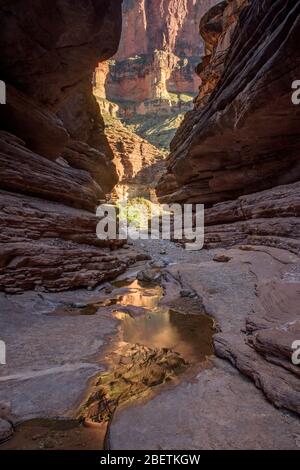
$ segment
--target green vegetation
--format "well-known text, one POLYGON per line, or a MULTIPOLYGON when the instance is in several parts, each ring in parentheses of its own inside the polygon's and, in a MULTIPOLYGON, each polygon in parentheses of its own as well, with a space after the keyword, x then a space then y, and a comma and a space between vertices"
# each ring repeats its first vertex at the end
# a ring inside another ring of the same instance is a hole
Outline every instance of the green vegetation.
POLYGON ((169 145, 182 121, 184 117, 184 113, 174 114, 170 116, 163 115, 165 116, 153 115, 141 116, 137 115, 133 118, 127 121, 126 125, 134 132, 143 138, 147 140, 152 144, 160 149, 167 150, 169 149, 169 145))
POLYGON ((177 103, 181 102, 186 104, 187 103, 191 102, 194 98, 194 95, 190 94, 186 94, 180 93, 182 94, 173 93, 169 92, 169 95, 172 102, 176 102, 177 103))
POLYGON ((117 207, 119 210, 119 219, 122 221, 127 221, 127 224, 138 229, 148 228, 148 221, 151 217, 151 209, 152 205, 150 201, 142 197, 137 197, 130 199, 124 203, 117 203, 117 207))

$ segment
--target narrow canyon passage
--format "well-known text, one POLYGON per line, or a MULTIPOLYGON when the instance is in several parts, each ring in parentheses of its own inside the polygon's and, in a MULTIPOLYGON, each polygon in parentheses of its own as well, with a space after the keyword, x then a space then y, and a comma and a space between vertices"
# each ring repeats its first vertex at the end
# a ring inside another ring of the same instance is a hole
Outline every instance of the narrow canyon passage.
POLYGON ((151 0, 43 1, 45 0, 0 2, 0 78, 6 93, 0 108, 0 354, 0 450, 267 450, 300 450, 300 383, 299 354, 294 345, 300 343, 300 150, 298 84, 300 76, 299 38, 300 24, 300 0, 288 0, 151 0), (135 226, 142 218, 134 210, 139 203, 147 210, 144 234, 148 235, 149 209, 164 204, 193 205, 192 224, 196 219, 195 204, 204 206, 204 232, 202 249, 188 251, 185 237, 123 238, 98 236, 104 217, 99 208, 111 208, 135 226))
MULTIPOLYGON (((152 257, 151 261, 137 263, 118 279, 90 292, 85 290, 55 294, 23 294, 15 298, 2 299, 2 309, 15 312, 10 321, 12 328, 21 321, 24 341, 32 357, 27 364, 23 346, 15 337, 15 348, 20 348, 13 374, 1 377, 1 400, 13 400, 14 413, 23 418, 37 417, 18 426, 12 440, 2 445, 2 449, 50 449, 54 448, 97 449, 104 447, 111 449, 179 449, 183 446, 188 449, 209 448, 260 448, 297 449, 299 445, 300 427, 298 418, 292 413, 276 409, 255 386, 226 361, 215 357, 212 347, 212 336, 221 330, 224 338, 237 335, 245 317, 253 309, 257 310, 257 298, 253 289, 259 269, 255 258, 257 251, 229 250, 230 259, 223 270, 218 260, 224 251, 219 249, 194 253, 186 251, 170 241, 137 241, 135 248, 141 249, 152 257), (64 418, 64 421, 48 420, 50 416, 64 418), (233 302, 228 293, 238 292, 233 302), (43 344, 50 329, 51 340, 43 344), (36 344, 36 360, 33 354, 32 343, 36 344), (227 320, 228 314, 232 318, 229 330, 227 320), (198 278, 189 273, 197 270, 198 278), (79 423, 83 418, 86 424, 82 427, 79 423), (69 339, 66 343, 66 331, 69 339)), ((265 261, 270 256, 280 260, 280 250, 265 248, 265 261)), ((281 260, 286 271, 294 262, 294 258, 281 260)))

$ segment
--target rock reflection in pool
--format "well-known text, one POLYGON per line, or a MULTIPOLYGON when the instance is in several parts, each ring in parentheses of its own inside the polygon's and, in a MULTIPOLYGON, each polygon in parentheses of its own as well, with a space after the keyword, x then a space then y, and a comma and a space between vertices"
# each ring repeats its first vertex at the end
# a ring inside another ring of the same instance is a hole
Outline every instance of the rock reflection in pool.
POLYGON ((121 296, 119 301, 120 305, 127 306, 129 305, 138 307, 142 307, 148 309, 152 309, 156 307, 163 295, 163 291, 160 286, 144 285, 139 282, 140 281, 135 280, 130 282, 123 281, 115 284, 119 287, 123 287, 127 289, 121 296))
POLYGON ((124 341, 134 344, 138 344, 152 348, 167 348, 177 352, 186 360, 190 362, 198 362, 213 354, 212 338, 214 331, 214 322, 209 316, 201 314, 184 314, 168 308, 158 308, 153 311, 137 317, 133 317, 126 314, 122 316, 122 328, 124 341))

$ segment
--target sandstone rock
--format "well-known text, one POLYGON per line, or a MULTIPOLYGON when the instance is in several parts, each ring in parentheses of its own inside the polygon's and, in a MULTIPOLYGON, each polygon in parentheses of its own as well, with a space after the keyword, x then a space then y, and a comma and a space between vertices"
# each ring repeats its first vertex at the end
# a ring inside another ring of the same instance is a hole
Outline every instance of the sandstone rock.
POLYGON ((214 248, 214 247, 235 245, 241 243, 248 243, 252 245, 267 245, 286 249, 296 253, 299 252, 300 244, 299 240, 300 234, 300 228, 299 219, 300 211, 299 190, 300 184, 298 182, 290 185, 279 186, 273 189, 241 197, 233 201, 216 204, 205 212, 205 243, 206 247, 214 248))
POLYGON ((102 0, 87 3, 83 0, 74 3, 67 0, 50 2, 40 0, 28 6, 28 2, 22 0, 5 3, 1 10, 1 56, 0 60, 2 75, 6 81, 41 102, 51 106, 56 106, 73 93, 80 81, 92 75, 94 67, 97 61, 108 59, 116 52, 120 38, 121 28, 121 0, 102 0))
POLYGON ((226 263, 230 261, 231 258, 227 256, 224 254, 218 254, 214 256, 213 261, 222 263, 226 263))
POLYGON ((273 404, 280 408, 284 408, 299 414, 300 393, 299 376, 299 367, 292 363, 292 343, 299 338, 299 257, 285 250, 261 246, 248 246, 246 250, 231 249, 224 252, 232 261, 222 264, 222 269, 214 261, 178 265, 169 267, 168 271, 181 281, 182 285, 188 285, 202 300, 204 309, 215 318, 219 331, 214 337, 214 347, 217 355, 228 360, 244 374, 252 379, 255 384, 273 404))
POLYGON ((79 244, 103 247, 121 246, 124 242, 99 240, 96 235, 96 226, 99 220, 95 215, 87 211, 75 209, 61 204, 18 194, 0 191, 0 218, 2 230, 0 236, 0 243, 5 244, 15 242, 32 242, 55 238, 62 240, 74 242, 79 244))
POLYGON ((205 43, 206 54, 198 66, 196 70, 201 80, 201 84, 198 95, 195 101, 195 105, 197 108, 205 105, 218 83, 225 66, 225 60, 231 44, 231 40, 237 23, 242 10, 248 5, 248 0, 235 0, 233 1, 224 1, 219 3, 213 7, 201 18, 200 27, 200 33, 205 43))
MULTIPOLYGON (((207 104, 201 108, 197 108, 187 115, 171 146, 171 154, 168 164, 168 172, 174 174, 178 187, 170 193, 164 188, 164 176, 157 188, 162 201, 197 201, 209 205, 279 185, 297 181, 300 175, 298 162, 299 142, 298 126, 300 108, 291 104, 291 85, 300 66, 297 40, 299 4, 291 5, 281 0, 274 2, 268 1, 263 4, 256 0, 244 8, 233 34, 230 28, 231 45, 226 55, 224 70, 207 104), (267 25, 258 30, 258 25, 267 25)), ((225 16, 231 16, 233 8, 241 2, 230 1, 224 11, 225 16)), ((216 47, 222 51, 222 33, 216 47)), ((222 23, 227 24, 223 18, 222 23)))
POLYGON ((102 109, 108 110, 116 116, 120 116, 124 122, 132 126, 138 134, 160 148, 168 149, 170 141, 183 117, 183 113, 192 108, 192 100, 197 92, 200 80, 194 70, 200 56, 203 51, 203 43, 199 38, 198 27, 201 17, 218 0, 203 0, 199 3, 192 0, 139 0, 135 2, 124 0, 123 5, 123 21, 125 26, 122 33, 119 49, 113 60, 109 61, 106 68, 100 63, 95 75, 96 92, 102 109), (107 100, 102 99, 106 95, 107 100))
POLYGON ((0 156, 1 178, 0 187, 3 189, 20 193, 33 195, 47 199, 66 203, 68 205, 89 210, 94 211, 99 200, 106 196, 102 190, 86 171, 60 165, 28 150, 20 139, 8 133, 0 132, 0 156))
POLYGON ((12 425, 8 422, 2 419, 0 419, 0 443, 5 441, 10 438, 13 434, 13 430, 12 425))
POLYGON ((144 197, 148 199, 155 199, 155 186, 160 176, 164 163, 164 156, 162 151, 150 144, 150 143, 133 132, 116 119, 114 119, 110 116, 104 115, 106 126, 105 131, 107 139, 114 156, 113 162, 117 170, 119 182, 115 188, 114 193, 118 199, 137 197, 144 197))
POLYGON ((1 422, 3 420, 8 422, 12 424, 16 421, 16 416, 12 413, 11 406, 11 402, 7 401, 0 401, 0 418, 1 422))
POLYGON ((1 125, 3 129, 13 134, 15 134, 25 142, 27 147, 34 152, 42 155, 47 158, 56 159, 67 144, 69 140, 69 135, 62 122, 52 111, 39 104, 31 98, 17 90, 8 84, 7 89, 7 104, 0 108, 1 125))
POLYGON ((104 133, 104 124, 96 101, 92 93, 92 75, 97 62, 108 59, 116 52, 121 32, 121 1, 103 0, 88 2, 81 0, 74 3, 67 0, 48 2, 40 0, 31 4, 22 0, 3 4, 1 10, 1 78, 5 80, 8 91, 8 104, 0 107, 2 117, 0 139, 1 190, 10 191, 10 195, 1 191, 1 219, 4 224, 1 236, 0 252, 0 289, 11 293, 29 289, 65 290, 82 286, 91 288, 106 279, 111 279, 123 271, 135 254, 129 253, 121 259, 110 255, 110 250, 121 246, 118 242, 101 243, 95 236, 96 220, 93 215, 98 202, 104 199, 118 181, 112 153, 104 133), (72 210, 73 207, 87 210, 92 213, 72 210))
POLYGON ((15 292, 37 288, 45 288, 49 290, 64 290, 76 287, 94 287, 103 281, 112 279, 124 271, 128 265, 136 259, 137 254, 131 252, 126 255, 111 255, 110 250, 123 246, 124 241, 113 240, 103 241, 99 240, 96 235, 96 227, 98 220, 94 215, 86 211, 76 209, 60 204, 26 196, 3 192, 0 195, 0 218, 2 229, 0 237, 0 289, 9 292, 15 292))
POLYGON ((220 360, 214 360, 214 367, 200 372, 193 380, 181 382, 178 386, 166 388, 157 396, 150 400, 117 410, 110 429, 110 449, 115 450, 151 450, 156 453, 158 448, 170 449, 175 452, 183 448, 193 452, 204 450, 243 450, 290 449, 299 450, 298 436, 300 427, 298 418, 288 413, 281 413, 265 400, 250 382, 244 379, 241 374, 224 361, 220 360))
POLYGON ((155 269, 146 269, 142 271, 140 271, 137 275, 137 279, 142 282, 151 283, 159 283, 159 282, 161 278, 161 274, 159 270, 154 268, 155 269))
POLYGON ((0 270, 0 290, 12 293, 42 287, 50 291, 61 291, 74 288, 87 287, 95 287, 102 282, 113 279, 126 270, 127 264, 117 257, 91 246, 80 245, 70 242, 64 242, 60 240, 51 240, 47 241, 37 242, 8 243, 0 247, 0 255, 2 260, 2 266, 0 270))
MULTIPOLYGON (((156 104, 162 108, 164 99, 166 103, 166 108, 171 107, 169 92, 179 93, 196 93, 199 83, 194 71, 197 59, 202 54, 203 46, 198 36, 198 25, 202 15, 208 8, 216 2, 212 0, 197 2, 186 0, 179 2, 172 0, 140 0, 136 2, 125 0, 123 8, 124 24, 127 26, 123 30, 119 49, 114 63, 109 66, 111 71, 107 84, 108 98, 122 101, 128 97, 135 102, 135 108, 137 112, 143 113, 143 109, 151 112, 150 102, 161 101, 156 104), (143 108, 141 102, 146 102, 143 108)), ((130 103, 125 108, 130 109, 130 103)))
POLYGON ((76 168, 83 169, 89 172, 105 193, 109 193, 117 183, 119 178, 114 162, 113 163, 114 155, 113 150, 107 138, 104 119, 101 113, 101 108, 98 103, 93 94, 93 87, 90 80, 84 80, 77 88, 75 93, 64 102, 60 108, 58 113, 70 135, 73 141, 64 149, 63 155, 70 164, 76 168))
POLYGON ((84 170, 88 172, 103 191, 103 196, 109 193, 118 181, 118 178, 115 166, 112 161, 108 160, 104 154, 95 148, 89 146, 89 145, 79 141, 72 141, 64 151, 63 156, 72 167, 84 170))

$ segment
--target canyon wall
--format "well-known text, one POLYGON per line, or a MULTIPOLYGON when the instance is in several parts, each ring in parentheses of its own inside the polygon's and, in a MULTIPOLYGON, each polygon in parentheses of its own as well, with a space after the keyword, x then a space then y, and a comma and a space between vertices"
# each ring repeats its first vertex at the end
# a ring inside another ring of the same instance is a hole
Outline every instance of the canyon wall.
POLYGON ((118 175, 113 160, 113 153, 104 132, 104 123, 99 110, 99 106, 92 93, 92 76, 97 62, 109 59, 117 50, 121 32, 121 0, 94 0, 84 1, 56 0, 52 2, 37 0, 29 4, 25 1, 2 1, 0 14, 1 34, 1 78, 7 85, 7 104, 0 106, 1 125, 0 140, 0 217, 2 226, 0 245, 0 289, 9 292, 16 292, 33 288, 59 290, 83 286, 92 286, 125 270, 128 258, 117 257, 109 251, 118 246, 118 242, 103 243, 96 238, 96 224, 95 209, 100 200, 104 199, 118 181, 118 175))
POLYGON ((112 102, 107 99, 105 82, 109 71, 109 62, 107 61, 98 65, 94 77, 94 86, 93 91, 105 122, 105 134, 113 154, 113 162, 116 168, 118 176, 118 183, 115 187, 112 194, 112 199, 118 199, 130 198, 139 196, 149 199, 155 199, 155 187, 162 172, 164 167, 164 153, 148 141, 137 134, 128 126, 124 125, 118 117, 120 108, 117 104, 112 102))
MULTIPOLYGON (((144 114, 161 110, 166 110, 170 107, 172 99, 171 93, 178 94, 196 94, 200 82, 194 71, 198 58, 203 54, 203 44, 199 37, 199 21, 210 6, 217 2, 210 0, 199 1, 193 0, 184 0, 179 2, 174 0, 139 0, 135 2, 125 0, 123 7, 123 21, 124 26, 119 49, 110 66, 110 72, 107 83, 108 98, 117 101, 129 101, 135 103, 135 107, 128 105, 125 109, 130 113, 144 114)), ((184 102, 180 103, 184 106, 184 102)))
POLYGON ((296 181, 300 177, 299 156, 299 108, 291 103, 292 83, 299 75, 299 58, 297 39, 299 6, 298 2, 261 2, 253 1, 247 7, 247 1, 236 0, 224 3, 223 16, 220 7, 214 9, 216 16, 207 16, 208 28, 223 30, 211 40, 212 54, 205 59, 208 68, 203 71, 204 65, 199 68, 200 75, 205 77, 205 84, 210 80, 205 74, 212 72, 212 92, 206 105, 201 105, 204 91, 201 91, 194 110, 188 114, 171 145, 167 179, 175 179, 175 185, 168 192, 164 177, 159 188, 160 195, 166 200, 195 201, 211 204, 235 198, 241 195, 296 181), (222 75, 216 81, 215 65, 221 56, 223 64, 218 67, 222 75), (235 12, 240 14, 237 27, 233 29, 235 12), (227 52, 224 57, 224 47, 227 52))
POLYGON ((286 243, 294 250, 299 248, 294 217, 299 217, 298 186, 288 184, 298 182, 300 178, 299 154, 300 144, 299 128, 300 108, 292 104, 292 84, 300 75, 300 61, 297 39, 299 28, 299 2, 267 1, 262 5, 259 1, 232 0, 223 2, 210 10, 201 21, 200 30, 206 42, 206 55, 197 69, 203 84, 192 111, 188 113, 171 144, 171 153, 168 159, 167 168, 158 185, 158 194, 162 202, 197 202, 206 204, 206 236, 207 246, 213 246, 233 244, 237 240, 250 240, 280 246, 286 243), (271 222, 269 217, 277 217, 277 223, 271 222), (279 192, 272 189, 281 185, 279 192), (268 191, 260 196, 262 190, 268 191), (217 203, 212 209, 208 208, 217 203))
MULTIPOLYGON (((204 47, 199 35, 199 23, 202 16, 218 0, 139 0, 135 1, 123 0, 123 30, 119 50, 110 62, 105 72, 101 63, 95 75, 96 88, 102 89, 104 81, 108 101, 118 106, 114 111, 126 124, 130 124, 139 135, 159 147, 168 148, 170 141, 182 118, 182 113, 191 109, 193 98, 197 93, 201 81, 195 72, 195 68, 204 51, 204 47)), ((112 105, 105 104, 112 110, 112 105)))
POLYGON ((300 57, 298 43, 300 27, 300 2, 281 0, 227 0, 213 7, 201 20, 200 31, 206 43, 206 53, 197 69, 203 83, 193 109, 187 114, 172 143, 166 170, 158 185, 157 191, 161 202, 205 203, 205 247, 216 249, 212 262, 176 267, 180 278, 196 289, 211 313, 218 321, 221 332, 214 336, 214 346, 217 356, 227 359, 260 388, 268 399, 278 407, 299 413, 299 368, 292 362, 293 342, 299 337, 300 173, 299 155, 300 147, 300 106, 292 103, 292 83, 300 78, 300 57), (232 281, 232 276, 237 276, 243 284, 244 269, 248 270, 247 284, 252 286, 248 295, 232 281), (246 316, 249 295, 254 299, 246 316), (207 284, 211 269, 213 273, 208 289, 207 284), (221 276, 227 281, 220 287, 221 276), (239 324, 233 325, 238 318, 243 318, 239 324))

